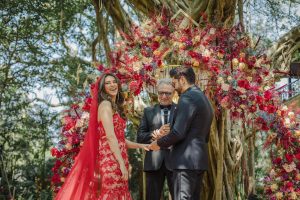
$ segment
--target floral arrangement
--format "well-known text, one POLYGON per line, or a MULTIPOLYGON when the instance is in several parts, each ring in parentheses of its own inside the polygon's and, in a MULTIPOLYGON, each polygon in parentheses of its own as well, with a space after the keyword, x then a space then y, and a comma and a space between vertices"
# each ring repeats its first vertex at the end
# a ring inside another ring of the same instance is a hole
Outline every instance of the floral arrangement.
MULTIPOLYGON (((265 55, 256 53, 254 47, 258 44, 253 45, 249 37, 242 32, 239 25, 229 28, 217 27, 207 22, 205 13, 199 23, 189 23, 186 17, 177 15, 173 17, 167 12, 162 12, 162 14, 146 21, 140 26, 133 26, 131 34, 121 33, 123 40, 115 44, 115 49, 111 56, 112 63, 111 70, 116 72, 122 83, 122 88, 128 91, 130 96, 139 94, 143 89, 147 90, 154 85, 158 76, 172 65, 182 65, 191 66, 196 70, 198 83, 202 85, 206 93, 217 106, 216 114, 222 109, 228 109, 232 119, 240 119, 248 124, 252 123, 256 130, 269 134, 265 143, 265 148, 271 148, 273 163, 269 176, 265 180, 265 193, 269 199, 300 199, 299 173, 300 167, 300 141, 299 124, 292 112, 288 112, 286 108, 282 106, 278 93, 274 89, 274 72, 271 68, 269 60, 265 55)), ((72 107, 64 121, 63 135, 64 139, 60 143, 65 146, 59 150, 55 148, 50 152, 58 159, 53 169, 54 175, 52 179, 54 185, 59 186, 69 172, 73 159, 77 154, 86 129, 88 117, 88 109, 89 99, 87 98, 82 108, 72 107)), ((100 65, 98 70, 105 71, 104 67, 100 65)))

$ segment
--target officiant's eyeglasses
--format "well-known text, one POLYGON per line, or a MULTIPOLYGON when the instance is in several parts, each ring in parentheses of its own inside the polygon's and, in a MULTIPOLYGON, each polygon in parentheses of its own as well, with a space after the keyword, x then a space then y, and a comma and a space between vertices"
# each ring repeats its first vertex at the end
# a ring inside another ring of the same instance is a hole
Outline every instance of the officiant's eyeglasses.
POLYGON ((171 96, 173 94, 170 92, 159 92, 157 93, 161 96, 165 95, 166 96, 171 96))

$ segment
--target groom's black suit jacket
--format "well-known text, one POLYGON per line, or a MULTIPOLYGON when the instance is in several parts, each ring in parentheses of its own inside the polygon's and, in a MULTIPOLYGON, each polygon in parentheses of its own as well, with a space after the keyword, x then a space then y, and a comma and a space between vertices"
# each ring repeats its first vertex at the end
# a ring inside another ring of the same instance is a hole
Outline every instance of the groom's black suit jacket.
POLYGON ((213 110, 209 101, 202 91, 197 86, 193 86, 189 88, 180 96, 176 111, 176 114, 174 123, 169 134, 159 139, 156 143, 162 148, 172 146, 169 156, 171 166, 171 169, 208 170, 208 142, 211 124, 213 117, 213 110))
MULTIPOLYGON (((137 142, 141 143, 150 144, 152 141, 152 134, 154 130, 158 129, 162 126, 161 113, 161 109, 159 104, 157 104, 152 107, 148 107, 144 109, 144 114, 141 120, 140 125, 138 129, 137 136, 137 142)), ((147 151, 145 156, 144 163, 144 171, 152 171, 159 170, 164 160, 168 158, 169 149, 167 148, 162 148, 161 150, 157 151, 147 151)), ((172 104, 169 120, 170 124, 171 127, 172 125, 174 114, 175 109, 176 111, 176 104, 172 104)), ((169 170, 170 169, 169 162, 165 161, 166 166, 169 170)))

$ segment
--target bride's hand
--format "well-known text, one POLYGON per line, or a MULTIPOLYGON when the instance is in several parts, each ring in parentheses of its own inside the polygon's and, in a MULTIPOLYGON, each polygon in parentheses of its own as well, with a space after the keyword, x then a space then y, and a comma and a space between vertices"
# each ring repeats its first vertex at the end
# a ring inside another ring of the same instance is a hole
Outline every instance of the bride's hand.
POLYGON ((149 151, 151 149, 148 148, 149 144, 139 144, 140 147, 139 148, 146 150, 144 151, 149 151))
POLYGON ((128 180, 128 171, 124 163, 120 165, 120 169, 122 174, 122 179, 124 180, 128 180))

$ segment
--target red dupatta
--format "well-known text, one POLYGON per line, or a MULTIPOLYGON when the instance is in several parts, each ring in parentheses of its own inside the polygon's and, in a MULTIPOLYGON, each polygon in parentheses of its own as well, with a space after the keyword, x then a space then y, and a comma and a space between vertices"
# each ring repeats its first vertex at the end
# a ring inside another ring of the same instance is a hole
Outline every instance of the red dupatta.
POLYGON ((97 194, 97 190, 100 185, 100 181, 97 177, 97 165, 96 161, 99 159, 97 157, 98 153, 99 143, 98 124, 97 120, 98 112, 98 91, 99 83, 104 76, 102 75, 94 84, 91 88, 92 92, 92 100, 90 110, 90 117, 89 121, 88 130, 85 136, 84 142, 81 148, 79 153, 75 159, 74 164, 63 185, 60 190, 56 195, 55 200, 89 200, 96 199, 97 194))

